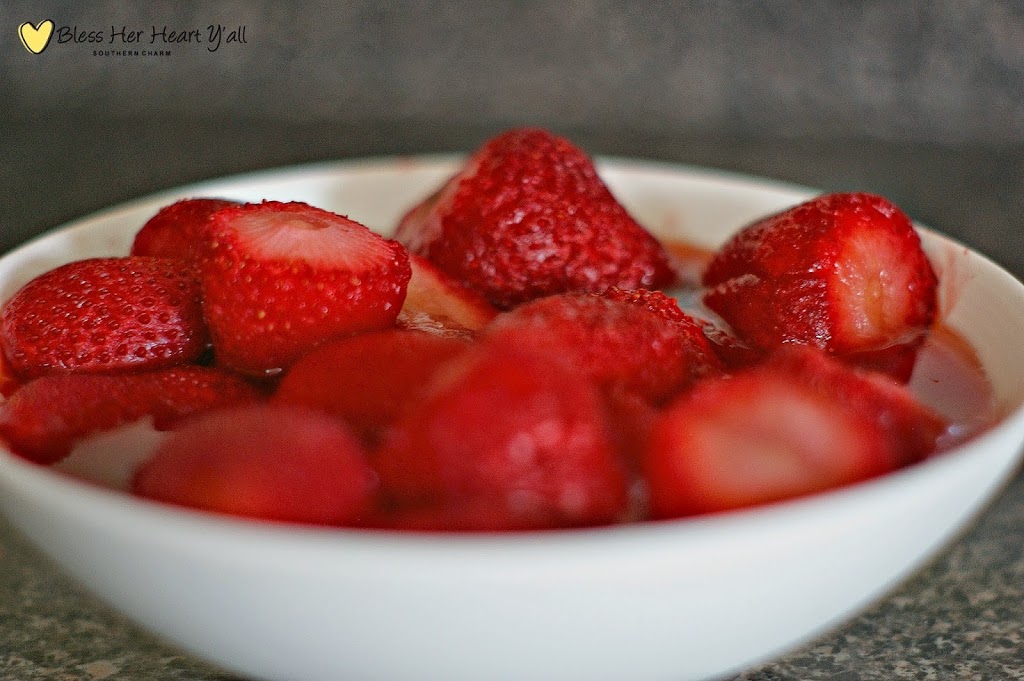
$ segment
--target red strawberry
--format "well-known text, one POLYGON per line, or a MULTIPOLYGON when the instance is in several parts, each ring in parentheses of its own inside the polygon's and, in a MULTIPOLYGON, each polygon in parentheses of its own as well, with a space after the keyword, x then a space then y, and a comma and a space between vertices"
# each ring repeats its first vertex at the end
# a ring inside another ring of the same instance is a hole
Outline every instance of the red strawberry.
POLYGON ((476 290, 501 309, 538 297, 569 291, 600 292, 612 285, 627 288, 665 286, 676 281, 669 257, 660 244, 624 210, 599 177, 590 158, 566 140, 539 129, 517 129, 493 138, 474 154, 465 167, 436 194, 409 212, 399 225, 396 237, 412 252, 425 256, 441 269, 476 290))
POLYGON ((89 435, 126 425, 151 415, 157 428, 169 427, 185 416, 216 407, 260 400, 260 392, 236 376, 218 369, 199 367, 180 367, 149 372, 122 374, 66 374, 41 377, 22 386, 7 401, 0 403, 0 437, 17 453, 38 463, 48 464, 59 460, 69 453, 77 441, 89 435))
POLYGON ((4 397, 8 397, 13 394, 22 383, 20 379, 16 377, 8 361, 2 352, 0 352, 0 396, 4 397))
POLYGON ((408 284, 406 297, 400 315, 400 319, 415 320, 422 314, 446 326, 473 331, 478 331, 492 320, 498 312, 479 293, 467 288, 458 281, 440 270, 424 257, 410 254, 411 278, 408 284))
POLYGON ((886 439, 878 425, 868 416, 820 395, 819 391, 776 367, 759 366, 726 378, 712 378, 702 382, 669 406, 657 420, 644 467, 653 517, 663 518, 726 510, 787 499, 861 481, 884 473, 894 468, 886 439))
POLYGON ((815 349, 791 347, 778 352, 767 361, 767 365, 784 372, 816 390, 821 396, 851 411, 864 414, 881 428, 886 438, 894 466, 902 466, 922 460, 935 450, 939 439, 947 430, 948 425, 943 418, 919 402, 907 388, 886 375, 853 369, 815 349))
POLYGON ((933 322, 936 306, 936 278, 908 218, 897 207, 878 196, 857 193, 825 195, 749 225, 731 239, 711 262, 704 276, 706 306, 720 314, 744 341, 766 350, 792 343, 812 345, 837 355, 874 351, 918 339, 933 322))
POLYGON ((203 318, 199 286, 193 275, 176 260, 132 255, 125 258, 96 258, 66 264, 41 275, 24 286, 4 307, 0 321, 0 341, 14 371, 22 377, 32 377, 55 372, 153 369, 192 362, 204 351, 208 337, 203 318))
POLYGON ((719 371, 719 362, 697 323, 674 306, 668 305, 672 300, 661 294, 642 295, 612 292, 602 296, 590 294, 559 294, 527 303, 500 316, 485 330, 484 337, 488 342, 500 342, 542 350, 569 363, 578 371, 607 388, 620 388, 637 392, 653 402, 662 401, 696 380, 719 371))
POLYGON ((250 405, 203 414, 175 431, 137 471, 131 488, 138 495, 169 503, 228 514, 278 521, 342 525, 358 521, 370 508, 375 489, 375 477, 361 445, 343 423, 321 413, 280 405, 250 405))
POLYGON ((287 371, 273 398, 275 402, 302 406, 322 410, 344 419, 365 440, 376 441, 384 429, 389 426, 404 406, 415 398, 439 367, 470 346, 467 340, 408 330, 385 330, 336 340, 315 349, 300 359, 287 371))
POLYGON ((335 214, 300 203, 267 202, 222 209, 212 216, 206 251, 200 261, 205 310, 218 363, 244 373, 261 374, 285 368, 315 345, 345 335, 392 327, 401 308, 410 274, 407 254, 397 242, 383 239, 362 225, 335 214))
POLYGON ((386 496, 401 508, 461 509, 487 507, 494 510, 490 515, 514 525, 547 517, 561 525, 599 524, 618 520, 627 508, 627 481, 624 468, 616 454, 600 399, 590 383, 578 379, 574 372, 554 359, 505 346, 480 346, 448 367, 434 379, 427 395, 409 409, 389 433, 374 459, 386 496))
POLYGON ((535 515, 521 511, 515 511, 482 501, 472 503, 424 506, 410 508, 384 509, 370 516, 364 527, 415 532, 500 532, 533 531, 559 528, 565 525, 557 515, 539 512, 535 515))
POLYGON ((193 261, 199 256, 210 216, 218 210, 239 204, 235 201, 207 198, 183 199, 163 208, 147 222, 136 235, 131 250, 131 254, 182 259, 193 261))

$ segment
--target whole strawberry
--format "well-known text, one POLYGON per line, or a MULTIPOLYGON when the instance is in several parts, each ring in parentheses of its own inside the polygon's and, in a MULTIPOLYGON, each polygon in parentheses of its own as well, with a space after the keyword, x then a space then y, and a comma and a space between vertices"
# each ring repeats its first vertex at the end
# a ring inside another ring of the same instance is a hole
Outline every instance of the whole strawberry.
POLYGON ((531 299, 560 292, 600 292, 612 286, 626 288, 666 286, 676 281, 669 257, 660 244, 625 211, 598 175, 591 159, 568 141, 539 129, 516 129, 492 139, 473 155, 462 171, 432 197, 409 212, 399 225, 396 237, 412 252, 424 256, 441 269, 482 294, 498 307, 507 308, 531 299))
POLYGON ((0 317, 0 342, 13 371, 23 378, 70 371, 97 371, 154 369, 187 363, 196 359, 206 347, 208 336, 203 318, 199 286, 193 275, 177 261, 163 258, 133 256, 122 258, 95 258, 69 263, 41 275, 27 284, 6 304, 0 317))
POLYGON ((722 247, 705 272, 705 304, 720 315, 746 343, 768 351, 786 344, 812 345, 835 355, 849 355, 854 358, 898 345, 918 342, 935 317, 937 280, 908 217, 886 199, 869 194, 851 193, 822 196, 747 226, 722 247))
POLYGON ((206 319, 211 332, 217 363, 256 376, 287 367, 311 348, 333 338, 393 326, 404 299, 410 275, 409 257, 399 243, 382 238, 364 226, 344 217, 301 203, 264 202, 223 209, 214 214, 209 226, 205 251, 199 261, 206 319))

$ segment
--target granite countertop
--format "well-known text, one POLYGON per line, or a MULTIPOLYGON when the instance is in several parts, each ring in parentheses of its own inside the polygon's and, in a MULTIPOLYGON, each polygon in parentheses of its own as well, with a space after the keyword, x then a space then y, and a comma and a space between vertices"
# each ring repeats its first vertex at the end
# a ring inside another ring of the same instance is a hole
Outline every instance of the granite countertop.
MULTIPOLYGON (((42 123, 8 124, 0 133, 1 254, 43 230, 113 203, 202 178, 288 164, 367 155, 469 149, 493 130, 471 130, 396 121, 348 125, 285 125, 247 121, 83 121, 59 118, 42 123)), ((858 617, 786 656, 735 677, 744 681, 943 679, 1024 679, 1024 479, 1018 476, 965 534, 911 578, 858 617)), ((885 194, 916 218, 984 252, 1019 276, 1024 275, 1024 238, 1016 221, 1024 212, 1024 149, 948 148, 861 141, 654 139, 635 133, 563 130, 594 153, 647 157, 745 171, 834 190, 857 189, 885 194)), ((0 519, 0 680, 222 680, 234 678, 146 634, 89 596, 0 519)))

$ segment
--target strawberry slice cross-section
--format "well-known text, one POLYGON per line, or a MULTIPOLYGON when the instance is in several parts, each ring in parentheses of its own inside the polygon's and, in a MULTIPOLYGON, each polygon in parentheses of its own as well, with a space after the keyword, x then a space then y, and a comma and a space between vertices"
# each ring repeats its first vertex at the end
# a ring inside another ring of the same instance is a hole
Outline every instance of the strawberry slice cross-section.
POLYGON ((200 265, 205 311, 218 363, 248 374, 263 374, 285 368, 311 348, 336 337, 391 327, 401 309, 411 272, 407 253, 397 242, 385 239, 364 226, 342 216, 298 202, 284 203, 270 201, 221 210, 213 215, 200 265))

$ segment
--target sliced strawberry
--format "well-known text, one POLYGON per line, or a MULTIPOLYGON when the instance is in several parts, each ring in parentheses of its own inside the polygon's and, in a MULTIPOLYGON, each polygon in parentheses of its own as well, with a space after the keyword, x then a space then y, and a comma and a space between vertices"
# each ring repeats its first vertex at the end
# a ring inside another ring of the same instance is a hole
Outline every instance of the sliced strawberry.
POLYGON ((132 255, 124 258, 96 258, 69 263, 40 275, 17 292, 4 308, 0 320, 0 342, 14 372, 23 378, 70 371, 100 371, 154 369, 192 362, 202 353, 209 340, 203 317, 199 285, 194 276, 176 260, 132 255))
POLYGON ((131 489, 140 496, 182 506, 259 519, 307 523, 342 525, 356 522, 369 510, 375 491, 375 477, 361 445, 344 424, 322 413, 280 405, 250 405, 203 414, 176 430, 137 471, 131 489))
POLYGON ((131 250, 132 255, 152 256, 181 259, 193 261, 199 256, 211 215, 222 208, 238 205, 236 201, 208 198, 195 198, 178 201, 161 209, 136 234, 131 250))
POLYGON ((506 518, 511 524, 548 516, 561 525, 586 525, 610 522, 620 518, 627 507, 627 476, 613 443, 600 398, 591 383, 580 381, 573 371, 552 358, 509 347, 483 345, 459 358, 435 378, 426 396, 408 410, 389 432, 374 460, 386 497, 399 508, 457 509, 491 507, 491 517, 506 518))
POLYGON ((406 297, 400 315, 400 319, 415 320, 421 315, 432 318, 444 326, 478 331, 491 321, 498 311, 477 292, 467 288, 454 278, 440 270, 424 257, 410 254, 411 278, 408 284, 406 297))
POLYGON ((361 437, 371 442, 376 441, 384 429, 392 423, 403 407, 415 399, 439 367, 470 347, 467 340, 418 331, 387 330, 358 335, 330 342, 313 350, 295 363, 286 373, 273 398, 275 402, 302 406, 322 410, 345 420, 361 437))
POLYGON ((898 467, 923 460, 936 449, 938 440, 947 430, 948 424, 942 417, 919 402, 906 387, 890 377, 876 372, 855 370, 815 349, 810 348, 790 347, 776 353, 767 361, 767 365, 784 372, 817 391, 824 398, 848 410, 865 415, 880 427, 886 438, 894 466, 898 467))
POLYGON ((654 304, 652 294, 633 301, 633 295, 619 292, 606 295, 578 294, 560 294, 530 302, 501 315, 486 329, 483 337, 489 342, 524 346, 548 353, 573 366, 575 370, 608 388, 620 388, 637 392, 653 402, 661 402, 698 379, 720 372, 719 362, 697 323, 675 306, 674 311, 665 301, 672 301, 661 294, 654 304), (667 308, 653 311, 651 304, 667 308))
POLYGON ((205 313, 212 335, 218 363, 244 373, 263 374, 285 368, 312 347, 340 336, 392 327, 401 308, 410 276, 409 258, 401 246, 344 217, 301 203, 266 202, 223 209, 212 215, 206 251, 200 261, 205 313))
POLYGON ((920 240, 907 217, 895 206, 881 197, 861 193, 825 195, 745 227, 722 248, 705 273, 705 304, 722 316, 744 341, 766 350, 792 343, 812 345, 837 355, 874 351, 914 340, 926 332, 934 318, 936 306, 936 277, 921 248, 920 240))
POLYGON ((64 374, 41 377, 26 384, 0 405, 0 436, 14 452, 38 463, 47 464, 60 460, 69 453, 77 441, 91 434, 113 429, 151 415, 157 427, 168 427, 184 417, 211 408, 254 401, 261 398, 259 391, 238 377, 218 369, 199 367, 180 367, 149 372, 122 374, 64 374))
POLYGON ((822 396, 818 391, 778 368, 759 366, 726 378, 712 378, 700 383, 666 409, 657 421, 644 465, 653 517, 664 518, 732 509, 782 500, 868 479, 894 468, 886 439, 874 420, 822 396))
POLYGON ((667 286, 676 280, 672 265, 663 247, 620 206, 598 175, 590 158, 566 140, 539 129, 516 129, 489 140, 441 190, 408 213, 398 226, 397 237, 410 251, 426 257, 439 268, 479 292, 501 309, 529 300, 560 292, 600 292, 612 285, 626 288, 667 286))

